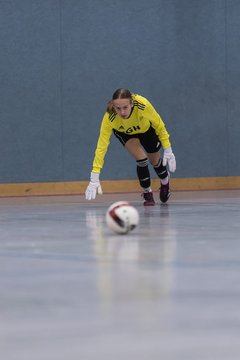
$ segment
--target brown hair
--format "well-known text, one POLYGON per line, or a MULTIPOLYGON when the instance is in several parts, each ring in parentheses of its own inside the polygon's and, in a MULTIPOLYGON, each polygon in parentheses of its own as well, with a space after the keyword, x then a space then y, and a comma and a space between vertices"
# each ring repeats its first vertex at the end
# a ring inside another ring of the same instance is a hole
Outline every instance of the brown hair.
POLYGON ((128 99, 132 101, 133 100, 132 95, 132 94, 128 89, 120 88, 113 93, 112 98, 108 103, 106 111, 111 114, 112 113, 116 112, 115 111, 113 107, 113 100, 120 99, 128 99))

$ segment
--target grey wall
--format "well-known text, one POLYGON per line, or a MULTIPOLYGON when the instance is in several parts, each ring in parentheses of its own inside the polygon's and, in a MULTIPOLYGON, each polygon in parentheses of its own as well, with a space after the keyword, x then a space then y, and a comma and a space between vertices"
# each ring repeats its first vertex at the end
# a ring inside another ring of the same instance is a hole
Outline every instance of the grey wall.
MULTIPOLYGON (((177 171, 174 177, 187 177, 240 175, 239 147, 240 129, 240 105, 239 101, 240 77, 240 0, 235 0, 31 0, 0 0, 0 120, 1 124, 0 141, 0 183, 47 181, 65 181, 88 180, 100 124, 107 103, 116 87, 126 87, 147 97, 161 114, 171 135, 172 144, 177 160, 177 171)), ((113 136, 102 173, 103 179, 122 179, 135 178, 135 163, 123 150, 113 136)))

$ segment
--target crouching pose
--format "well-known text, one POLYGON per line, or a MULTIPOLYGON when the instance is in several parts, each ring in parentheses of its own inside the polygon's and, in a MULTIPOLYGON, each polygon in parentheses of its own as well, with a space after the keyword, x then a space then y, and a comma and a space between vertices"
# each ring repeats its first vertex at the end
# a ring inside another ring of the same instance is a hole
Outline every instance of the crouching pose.
POLYGON ((120 88, 115 91, 110 102, 109 102, 101 124, 100 133, 94 157, 92 171, 90 177, 90 182, 85 193, 86 199, 90 200, 95 199, 97 193, 102 193, 102 190, 99 179, 100 172, 104 163, 104 158, 107 151, 112 132, 122 144, 127 151, 131 154, 136 161, 136 167, 138 179, 143 190, 144 206, 151 206, 155 204, 151 187, 151 182, 149 168, 149 161, 160 179, 160 199, 162 203, 166 203, 170 195, 169 182, 169 174, 168 170, 173 173, 176 169, 176 162, 169 139, 169 135, 167 131, 164 123, 160 116, 148 100, 142 96, 132 93, 127 89, 120 88), (160 157, 160 148, 163 147, 163 158, 160 157))

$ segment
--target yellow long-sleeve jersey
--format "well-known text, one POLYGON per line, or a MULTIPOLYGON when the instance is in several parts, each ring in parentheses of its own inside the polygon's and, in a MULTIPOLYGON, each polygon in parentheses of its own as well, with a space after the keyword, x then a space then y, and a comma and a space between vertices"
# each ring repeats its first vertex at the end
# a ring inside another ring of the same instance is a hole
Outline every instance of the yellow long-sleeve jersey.
POLYGON ((167 131, 164 123, 160 116, 149 101, 145 98, 136 94, 132 94, 133 102, 133 109, 128 119, 124 119, 115 113, 110 114, 107 112, 105 113, 101 123, 100 132, 93 162, 93 166, 92 171, 96 173, 100 173, 104 163, 104 159, 110 142, 110 138, 112 134, 113 129, 127 134, 132 135, 139 133, 145 133, 151 125, 154 129, 162 145, 163 149, 165 149, 171 146, 169 139, 169 135, 167 131))

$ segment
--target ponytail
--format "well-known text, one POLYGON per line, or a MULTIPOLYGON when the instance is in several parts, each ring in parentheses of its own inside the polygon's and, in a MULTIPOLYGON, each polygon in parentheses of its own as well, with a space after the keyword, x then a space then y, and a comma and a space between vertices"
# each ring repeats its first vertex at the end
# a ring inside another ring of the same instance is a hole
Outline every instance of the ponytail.
POLYGON ((107 105, 106 113, 107 112, 110 114, 114 113, 116 111, 114 109, 112 100, 110 100, 107 105))

